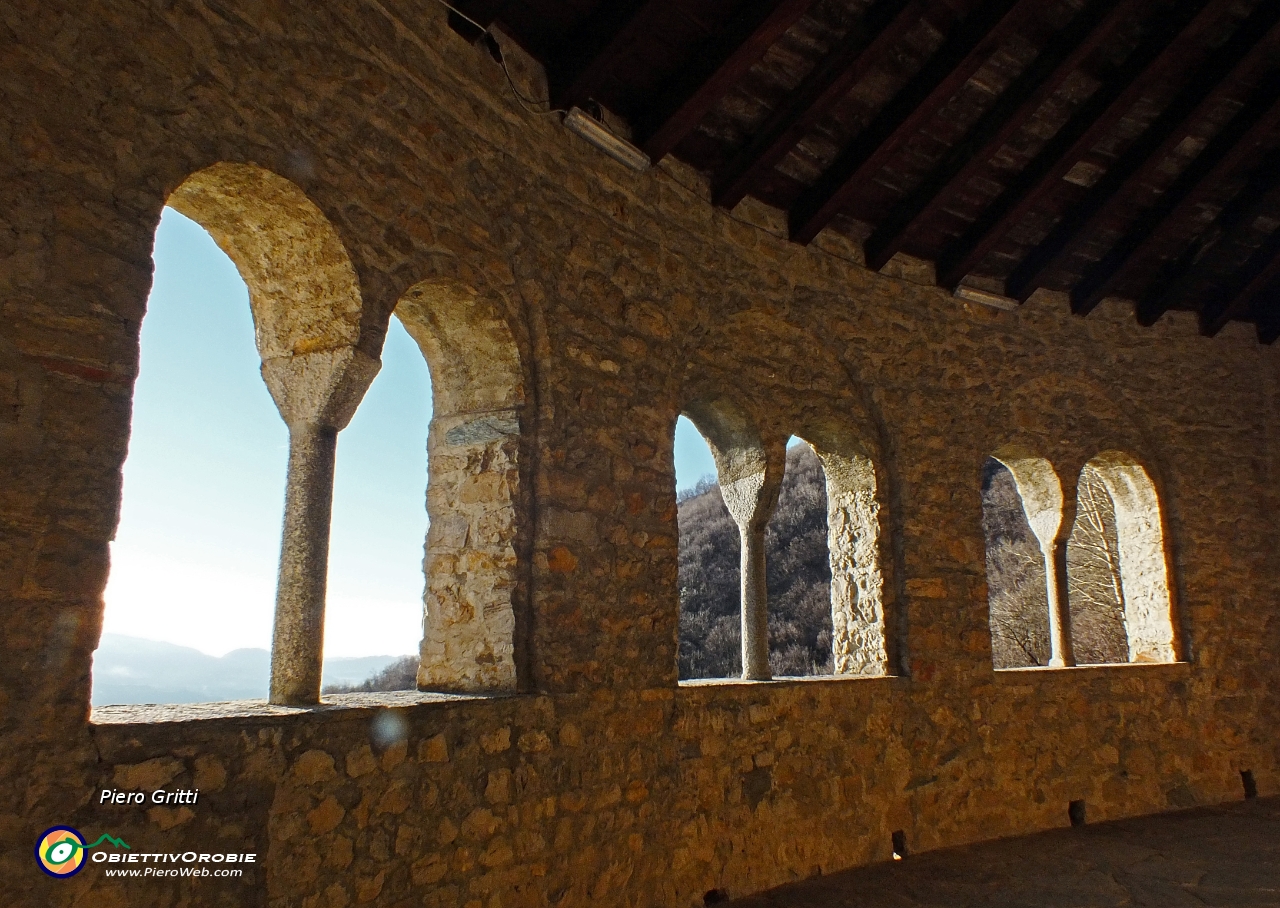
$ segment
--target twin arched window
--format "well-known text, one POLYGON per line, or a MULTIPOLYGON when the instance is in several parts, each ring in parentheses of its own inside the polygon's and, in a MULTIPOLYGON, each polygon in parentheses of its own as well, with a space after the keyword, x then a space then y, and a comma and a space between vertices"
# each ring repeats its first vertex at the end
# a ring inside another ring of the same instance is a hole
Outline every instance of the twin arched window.
POLYGON ((1160 508, 1153 481, 1138 460, 1120 451, 1107 451, 1091 459, 1079 473, 1074 507, 1066 507, 1058 476, 1047 459, 1010 447, 994 454, 983 467, 982 492, 993 660, 997 668, 1127 662, 1171 662, 1177 657, 1160 508))
MULTIPOLYGON (((766 551, 784 554, 781 545, 769 546, 768 531, 777 508, 785 473, 794 475, 815 468, 823 478, 829 589, 829 610, 830 672, 836 675, 878 676, 888 673, 883 580, 878 557, 880 529, 875 468, 858 443, 817 426, 805 432, 806 438, 793 437, 787 453, 768 449, 746 414, 726 400, 693 403, 685 413, 707 442, 715 462, 718 488, 703 491, 708 495, 718 494, 738 536, 740 557, 736 588, 740 594, 737 635, 740 645, 742 678, 753 680, 772 678, 776 662, 786 663, 787 632, 769 621, 770 574, 766 551)), ((702 614, 690 614, 691 598, 698 595, 687 576, 682 576, 682 641, 687 651, 689 624, 697 622, 698 632, 728 637, 732 627, 723 619, 714 628, 702 614)), ((701 525, 713 518, 699 515, 707 509, 700 501, 687 500, 681 515, 682 573, 692 570, 686 547, 697 543, 689 537, 692 532, 706 532, 701 525), (696 530, 688 521, 699 520, 696 530)), ((696 676, 704 666, 691 660, 682 652, 682 677, 696 676)))
POLYGON ((302 706, 319 700, 329 536, 337 436, 350 420, 378 370, 382 338, 393 311, 426 358, 432 375, 433 414, 428 435, 428 463, 425 618, 418 686, 451 690, 513 690, 518 684, 516 649, 519 579, 516 561, 516 500, 520 492, 519 440, 524 378, 519 353, 497 301, 453 281, 427 279, 412 286, 391 306, 379 307, 364 299, 355 269, 337 230, 295 184, 260 167, 220 163, 191 175, 170 196, 167 204, 203 227, 235 265, 247 287, 262 377, 289 432, 289 462, 271 658, 271 701, 302 706))

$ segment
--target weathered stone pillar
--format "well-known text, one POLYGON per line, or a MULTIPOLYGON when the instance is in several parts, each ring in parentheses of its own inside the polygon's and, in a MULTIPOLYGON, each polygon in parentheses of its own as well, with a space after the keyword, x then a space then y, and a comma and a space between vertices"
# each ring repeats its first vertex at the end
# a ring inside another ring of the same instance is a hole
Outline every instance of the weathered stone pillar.
POLYGON ((262 366, 263 377, 290 431, 290 454, 272 650, 270 703, 285 705, 311 705, 319 702, 321 677, 328 554, 337 434, 348 424, 381 363, 352 347, 268 360, 262 366))
POLYGON ((1045 555, 1046 583, 1049 608, 1049 622, 1051 649, 1050 667, 1074 666, 1075 662, 1072 642, 1067 563, 1067 552, 1068 540, 1074 527, 1077 505, 1074 489, 1069 487, 1059 507, 1057 523, 1051 540, 1041 540, 1042 551, 1045 555))
POLYGON ((739 451, 727 457, 712 443, 721 479, 720 488, 726 507, 739 529, 741 542, 741 623, 742 677, 747 680, 768 680, 772 678, 769 660, 768 621, 768 598, 766 578, 765 529, 776 504, 781 477, 770 481, 763 451, 754 452, 739 451))
POLYGON ((729 400, 695 401, 685 411, 708 443, 715 461, 722 499, 739 530, 741 542, 741 569, 740 573, 742 674, 743 680, 771 680, 769 660, 766 567, 764 539, 765 530, 776 504, 785 462, 785 445, 780 442, 766 450, 758 431, 744 412, 729 400))
POLYGON ((305 422, 290 426, 290 451, 273 636, 270 697, 272 703, 301 704, 318 702, 321 680, 323 629, 337 432, 335 427, 305 422))
POLYGON ((768 680, 772 677, 769 660, 766 568, 764 526, 756 527, 748 523, 740 523, 741 551, 741 640, 743 679, 768 680))
POLYGON ((1046 590, 1049 616, 1049 631, 1051 650, 1049 666, 1060 667, 1075 665, 1071 638, 1067 568, 1067 539, 1054 539, 1047 544, 1041 543, 1042 552, 1045 562, 1046 590))
POLYGON ((875 470, 871 458, 855 453, 836 453, 825 447, 815 447, 825 474, 828 505, 828 549, 831 574, 831 588, 834 673, 844 675, 881 676, 889 673, 882 577, 878 561, 879 522, 875 470))
POLYGON ((1066 559, 1067 536, 1074 520, 1075 506, 1074 496, 1065 503, 1061 482, 1049 461, 1016 448, 1006 448, 992 455, 1012 472, 1030 526, 1040 545, 1045 567, 1050 645, 1050 666, 1061 667, 1075 664, 1071 646, 1066 559), (1064 505, 1070 510, 1070 519, 1064 521, 1064 505))

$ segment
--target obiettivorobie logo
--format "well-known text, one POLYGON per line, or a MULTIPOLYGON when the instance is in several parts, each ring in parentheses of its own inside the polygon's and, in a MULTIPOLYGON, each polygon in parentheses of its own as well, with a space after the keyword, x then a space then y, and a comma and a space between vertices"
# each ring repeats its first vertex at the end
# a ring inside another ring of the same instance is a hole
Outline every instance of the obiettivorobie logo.
POLYGON ((190 851, 176 852, 142 852, 135 850, 121 839, 105 833, 89 844, 78 829, 60 825, 47 829, 37 840, 34 854, 37 862, 45 873, 56 878, 67 878, 79 872, 86 863, 106 864, 103 870, 107 877, 244 877, 243 866, 226 867, 225 865, 257 864, 257 854, 252 852, 238 853, 190 851), (114 849, 101 849, 90 855, 86 853, 108 842, 114 849))
POLYGON ((80 831, 68 826, 54 826, 42 833, 36 844, 35 857, 42 870, 54 878, 67 878, 79 872, 85 864, 87 851, 107 842, 118 848, 129 849, 129 845, 122 840, 105 833, 91 844, 86 844, 80 831))

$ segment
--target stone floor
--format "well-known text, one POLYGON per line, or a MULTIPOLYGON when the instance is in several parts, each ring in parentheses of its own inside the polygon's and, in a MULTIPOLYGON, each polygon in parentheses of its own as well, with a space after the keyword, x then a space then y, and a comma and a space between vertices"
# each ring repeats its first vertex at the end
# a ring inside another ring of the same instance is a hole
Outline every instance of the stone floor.
POLYGON ((1270 798, 1158 816, 1051 831, 1047 833, 915 855, 901 861, 857 869, 791 885, 728 903, 733 908, 969 908, 1100 908, 1104 906, 1150 906, 1154 908, 1202 908, 1206 906, 1280 906, 1280 798, 1270 798))

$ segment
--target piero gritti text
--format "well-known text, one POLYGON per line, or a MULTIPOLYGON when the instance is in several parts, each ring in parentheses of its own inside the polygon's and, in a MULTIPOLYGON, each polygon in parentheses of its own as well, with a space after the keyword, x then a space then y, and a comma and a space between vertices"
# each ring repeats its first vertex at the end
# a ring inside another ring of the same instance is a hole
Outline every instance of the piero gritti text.
POLYGON ((99 805, 195 805, 198 801, 199 789, 155 790, 149 793, 141 791, 129 791, 110 789, 102 789, 98 801, 99 805))

